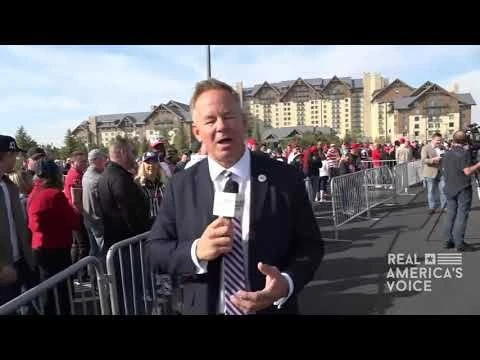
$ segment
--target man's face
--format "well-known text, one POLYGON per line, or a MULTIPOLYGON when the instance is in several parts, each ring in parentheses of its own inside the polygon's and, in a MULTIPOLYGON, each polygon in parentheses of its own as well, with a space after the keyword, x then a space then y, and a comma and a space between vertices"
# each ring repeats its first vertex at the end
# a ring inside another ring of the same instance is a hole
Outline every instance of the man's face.
POLYGON ((158 155, 160 161, 163 161, 165 157, 165 147, 163 143, 158 143, 154 148, 155 151, 158 155))
POLYGON ((15 168, 16 160, 17 153, 13 152, 6 152, 2 160, 0 162, 0 166, 3 172, 6 173, 12 172, 15 168))
POLYGON ((107 158, 105 157, 102 157, 95 159, 93 163, 95 167, 96 170, 101 172, 105 169, 107 162, 107 158))
POLYGON ((432 140, 432 145, 433 147, 437 147, 440 146, 440 145, 442 141, 442 137, 440 137, 436 136, 438 137, 433 137, 432 140))
POLYGON ((197 140, 202 142, 205 146, 208 154, 224 166, 230 166, 240 159, 245 148, 244 141, 247 129, 246 121, 242 114, 241 108, 232 95, 224 90, 208 90, 199 96, 193 110, 193 120, 194 118, 193 130, 197 140))
POLYGON ((73 167, 81 171, 85 171, 87 169, 88 165, 87 157, 84 155, 79 155, 75 157, 72 164, 73 167))
POLYGON ((29 158, 27 160, 27 170, 36 171, 36 165, 38 162, 42 157, 38 158, 35 159, 29 158))

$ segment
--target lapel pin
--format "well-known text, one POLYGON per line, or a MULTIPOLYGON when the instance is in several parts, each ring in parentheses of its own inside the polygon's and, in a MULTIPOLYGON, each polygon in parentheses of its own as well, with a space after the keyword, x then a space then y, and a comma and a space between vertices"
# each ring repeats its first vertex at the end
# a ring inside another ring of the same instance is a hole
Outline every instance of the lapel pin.
POLYGON ((262 174, 261 173, 258 177, 258 181, 261 182, 265 182, 267 179, 266 175, 262 174))

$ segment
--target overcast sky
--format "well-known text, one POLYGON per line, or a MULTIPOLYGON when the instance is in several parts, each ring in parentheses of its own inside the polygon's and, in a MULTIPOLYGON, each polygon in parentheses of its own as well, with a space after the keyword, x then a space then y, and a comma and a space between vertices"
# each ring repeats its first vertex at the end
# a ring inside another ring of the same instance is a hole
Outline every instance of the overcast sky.
MULTIPOLYGON (((166 102, 171 99, 188 103, 195 83, 206 77, 206 46, 0 46, 0 133, 13 135, 21 124, 38 142, 62 145, 66 129, 72 129, 90 115, 148 111, 151 105, 166 102)), ((321 77, 328 78, 333 76, 362 78, 363 72, 380 72, 392 82, 396 77, 415 87, 429 80, 451 90, 454 82, 458 83, 461 92, 471 92, 476 103, 480 103, 480 46, 235 46, 212 46, 212 76, 232 84, 242 80, 245 86, 252 86, 266 80, 270 82, 303 78, 321 77)), ((473 121, 480 122, 479 106, 473 106, 473 121)))

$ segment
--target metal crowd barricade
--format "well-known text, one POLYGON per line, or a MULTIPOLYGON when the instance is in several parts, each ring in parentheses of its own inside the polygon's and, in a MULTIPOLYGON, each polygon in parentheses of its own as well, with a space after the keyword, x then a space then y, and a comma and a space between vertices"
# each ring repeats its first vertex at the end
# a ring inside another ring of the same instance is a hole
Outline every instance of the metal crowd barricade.
POLYGON ((423 181, 422 170, 422 160, 414 160, 416 161, 407 162, 399 164, 394 167, 393 171, 396 181, 396 193, 400 195, 414 195, 409 193, 409 187, 419 184, 423 181))
POLYGON ((87 256, 79 261, 23 293, 0 307, 0 315, 22 315, 26 314, 39 315, 109 315, 108 294, 105 281, 105 273, 103 265, 99 259, 93 256, 87 256), (86 272, 87 269, 90 279, 88 282, 80 282, 74 278, 80 274, 86 272))
POLYGON ((368 169, 345 175, 334 177, 331 182, 332 205, 335 234, 335 239, 338 240, 338 228, 356 218, 366 213, 370 220, 370 209, 381 204, 387 203, 389 201, 395 201, 395 180, 390 168, 386 166, 368 169))
POLYGON ((385 167, 375 168, 365 170, 364 183, 364 189, 367 199, 368 210, 379 205, 389 202, 395 202, 395 198, 396 194, 395 189, 395 178, 390 167, 383 166, 385 167))
POLYGON ((379 168, 383 166, 388 166, 386 167, 392 168, 396 165, 396 160, 361 160, 361 166, 362 170, 374 168, 379 168))
POLYGON ((331 183, 332 214, 333 216, 335 231, 335 239, 338 239, 338 227, 343 225, 366 212, 368 210, 367 197, 365 197, 362 187, 363 186, 365 170, 357 172, 339 176, 332 178, 331 183))
POLYGON ((179 308, 181 302, 174 302, 181 287, 172 282, 172 278, 153 269, 148 265, 144 254, 145 243, 149 233, 147 232, 136 236, 123 240, 111 246, 107 254, 106 262, 112 315, 163 315, 174 314, 179 308))

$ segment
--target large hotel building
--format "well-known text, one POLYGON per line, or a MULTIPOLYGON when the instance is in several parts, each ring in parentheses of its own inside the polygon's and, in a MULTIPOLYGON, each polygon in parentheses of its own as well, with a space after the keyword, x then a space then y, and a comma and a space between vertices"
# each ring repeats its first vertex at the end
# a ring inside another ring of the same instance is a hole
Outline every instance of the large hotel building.
MULTIPOLYGON (((399 79, 390 82, 379 74, 365 73, 362 78, 339 77, 289 80, 275 83, 264 82, 250 87, 243 87, 243 83, 238 83, 234 86, 240 95, 244 109, 250 120, 261 124, 260 128, 264 131, 269 128, 317 127, 320 129, 331 128, 341 139, 350 134, 364 141, 393 141, 403 136, 420 141, 427 141, 433 133, 439 132, 449 139, 455 130, 462 128, 471 123, 471 107, 476 104, 470 93, 458 93, 457 89, 447 90, 429 80, 417 88, 412 87, 399 79)), ((191 116, 188 105, 175 101, 152 107, 150 111, 144 112, 92 116, 73 130, 73 135, 81 139, 89 145, 107 145, 117 135, 128 135, 148 138, 183 127, 188 140, 192 139, 191 130, 191 116)))
POLYGON ((271 83, 266 82, 244 89, 241 83, 237 84, 237 91, 242 94, 243 106, 251 118, 259 120, 267 127, 279 128, 303 125, 332 128, 341 139, 348 134, 354 134, 366 140, 394 141, 402 136, 421 141, 428 140, 433 133, 439 132, 448 137, 456 130, 465 126, 471 122, 471 106, 476 104, 471 94, 447 90, 434 83, 428 81, 416 89, 397 78, 391 83, 379 74, 364 73, 363 78, 356 79, 335 76, 329 79, 316 78, 312 79, 301 79, 271 83))

